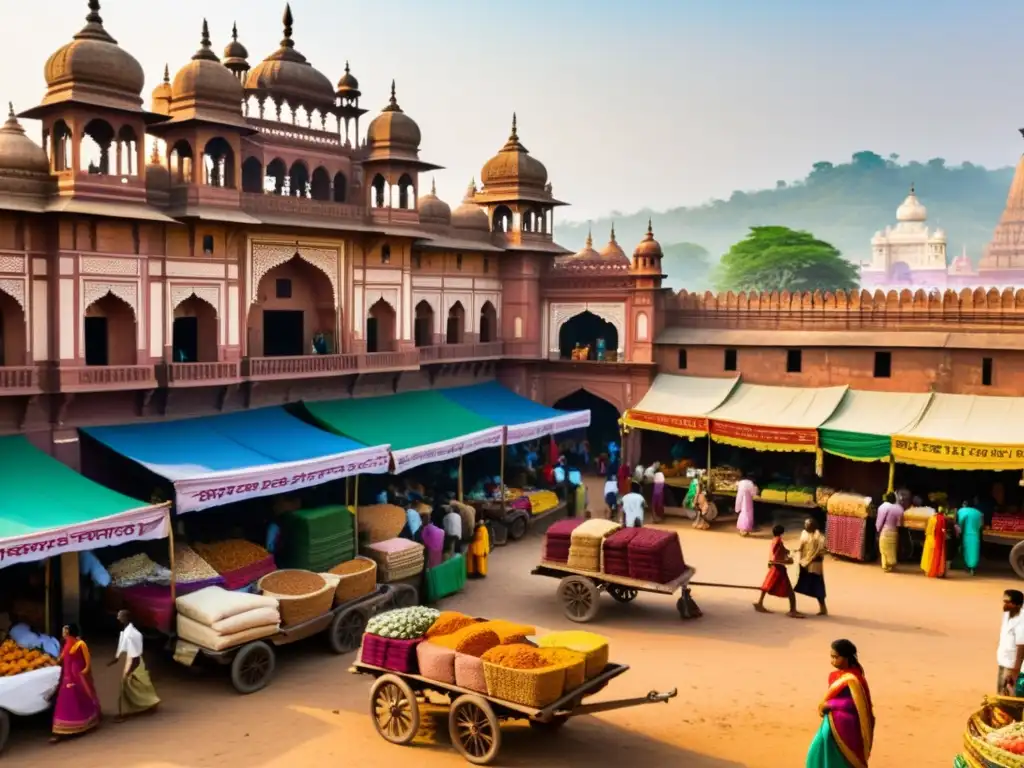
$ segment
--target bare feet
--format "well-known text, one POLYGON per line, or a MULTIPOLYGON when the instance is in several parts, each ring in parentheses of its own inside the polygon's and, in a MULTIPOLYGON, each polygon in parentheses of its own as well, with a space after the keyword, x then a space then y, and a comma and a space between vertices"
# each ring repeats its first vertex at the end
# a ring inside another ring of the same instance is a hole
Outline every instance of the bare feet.
POLYGON ((821 608, 818 613, 817 615, 820 616, 828 616, 829 614, 827 608, 821 608))
POLYGON ((756 602, 753 606, 755 610, 760 613, 769 613, 771 612, 762 605, 756 602))
POLYGON ((788 617, 793 618, 802 619, 806 616, 798 611, 789 611, 787 614, 788 617))

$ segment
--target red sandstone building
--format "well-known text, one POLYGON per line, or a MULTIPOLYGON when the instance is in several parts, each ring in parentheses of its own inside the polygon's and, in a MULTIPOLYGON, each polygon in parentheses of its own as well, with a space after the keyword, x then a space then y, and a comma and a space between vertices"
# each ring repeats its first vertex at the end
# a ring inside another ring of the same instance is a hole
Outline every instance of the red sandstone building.
MULTIPOLYGON (((651 230, 629 257, 616 240, 572 254, 553 240, 555 198, 545 167, 522 146, 514 117, 511 134, 455 209, 421 187, 435 165, 419 156, 420 128, 401 108, 395 86, 362 134, 363 96, 348 65, 336 86, 297 51, 289 10, 280 47, 254 66, 235 30, 222 58, 215 54, 204 23, 197 53, 173 75, 167 70, 144 107, 142 67, 110 35, 93 0, 84 27, 45 63, 46 91, 40 104, 20 114, 42 123, 41 145, 28 138, 13 111, 0 132, 0 433, 25 432, 39 446, 78 466, 77 426, 200 415, 306 399, 355 397, 498 377, 518 392, 551 405, 566 404, 582 389, 617 413, 638 402, 659 370, 794 385, 848 384, 858 389, 1018 394, 1024 291, 781 296, 676 296, 661 288, 661 250, 651 230), (603 359, 571 360, 578 344, 594 347, 603 339, 603 359)), ((1024 224, 1024 198, 1013 193, 994 240, 1001 259, 1024 259, 1024 246, 1010 254, 1024 224)), ((1013 189, 1024 188, 1020 168, 1013 189)))

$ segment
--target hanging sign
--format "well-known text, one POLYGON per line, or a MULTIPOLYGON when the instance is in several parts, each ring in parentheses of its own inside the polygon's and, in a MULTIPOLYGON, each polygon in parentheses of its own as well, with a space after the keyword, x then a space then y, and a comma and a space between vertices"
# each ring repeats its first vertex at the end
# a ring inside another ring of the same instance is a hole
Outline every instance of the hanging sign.
POLYGON ((892 436, 892 455, 897 462, 937 469, 988 470, 1013 470, 1024 469, 1024 445, 984 444, 948 441, 902 436, 892 436))
POLYGON ((709 421, 706 417, 690 416, 649 412, 631 409, 626 412, 622 420, 623 424, 631 428, 662 432, 685 437, 703 437, 708 435, 709 421))
POLYGON ((815 452, 817 445, 817 429, 812 429, 756 425, 716 420, 711 421, 711 435, 714 440, 733 446, 758 450, 790 452, 815 452))

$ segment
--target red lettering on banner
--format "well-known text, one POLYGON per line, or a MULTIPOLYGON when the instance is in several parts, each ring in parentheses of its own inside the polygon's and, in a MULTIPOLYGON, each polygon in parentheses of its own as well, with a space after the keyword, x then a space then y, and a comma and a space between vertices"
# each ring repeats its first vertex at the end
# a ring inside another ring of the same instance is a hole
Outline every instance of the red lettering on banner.
POLYGON ((654 413, 630 410, 627 416, 628 420, 659 426, 707 433, 709 426, 708 418, 654 413))
POLYGON ((761 426, 744 424, 726 421, 712 420, 711 425, 711 435, 753 442, 788 445, 813 446, 817 444, 817 430, 796 428, 761 426))

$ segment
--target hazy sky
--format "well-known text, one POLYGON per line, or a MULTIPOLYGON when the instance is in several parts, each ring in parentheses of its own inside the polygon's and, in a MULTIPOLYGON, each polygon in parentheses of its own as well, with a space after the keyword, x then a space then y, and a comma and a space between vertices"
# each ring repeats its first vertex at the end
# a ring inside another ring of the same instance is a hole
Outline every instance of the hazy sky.
MULTIPOLYGON (((400 105, 423 129, 422 157, 447 167, 435 174, 440 197, 459 202, 469 180, 506 139, 513 110, 518 111, 520 139, 548 168, 556 196, 573 204, 560 215, 575 221, 608 213, 697 203, 803 176, 815 160, 841 161, 862 148, 915 160, 941 156, 954 163, 966 160, 994 167, 1015 164, 1024 147, 1016 129, 1024 125, 1024 53, 1020 47, 1024 2, 1004 0, 519 0, 515 3, 473 0, 292 0, 296 47, 335 83, 349 58, 371 115, 386 104, 389 81, 396 78, 400 105)), ((146 102, 167 61, 173 74, 196 50, 205 14, 218 52, 228 42, 233 19, 254 64, 276 48, 281 35, 282 0, 176 0, 172 3, 103 0, 102 13, 108 31, 141 62, 147 75, 146 102)), ((36 104, 44 92, 43 67, 47 56, 83 26, 87 0, 2 0, 7 31, 0 53, 0 100, 13 100, 18 111, 36 104)))

